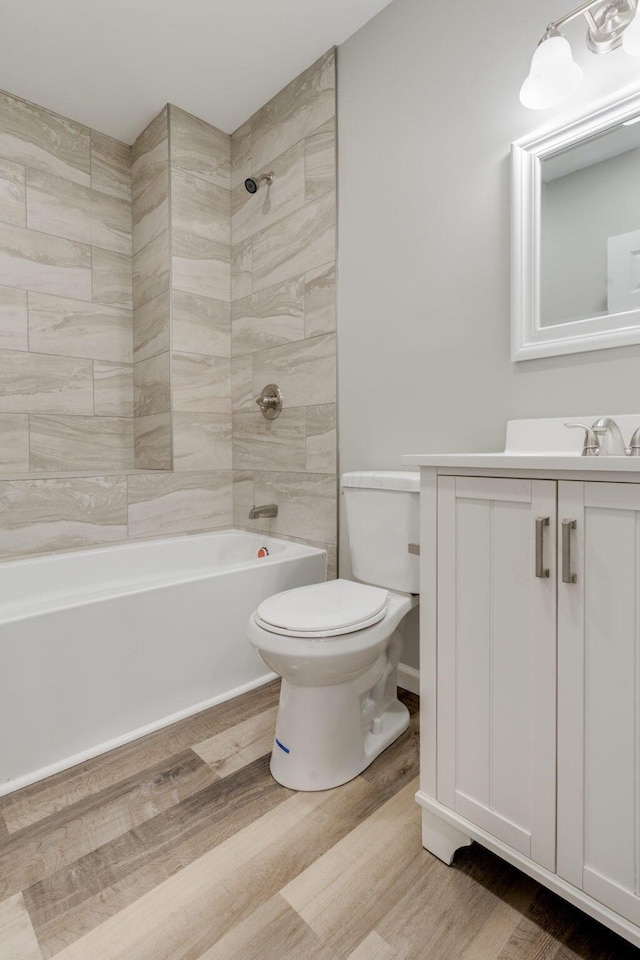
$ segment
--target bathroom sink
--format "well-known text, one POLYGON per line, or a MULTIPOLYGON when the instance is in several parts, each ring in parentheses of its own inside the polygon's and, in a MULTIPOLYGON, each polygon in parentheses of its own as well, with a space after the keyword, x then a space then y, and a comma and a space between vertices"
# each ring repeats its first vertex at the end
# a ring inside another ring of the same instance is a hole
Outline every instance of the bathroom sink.
MULTIPOLYGON (((464 453, 414 454, 403 456, 402 461, 405 466, 428 466, 470 470, 500 469, 541 470, 640 473, 640 457, 602 455, 595 457, 582 455, 583 431, 570 429, 564 425, 568 422, 579 421, 588 424, 593 423, 601 414, 552 418, 508 421, 507 426, 505 447, 504 451, 464 453)), ((640 424, 640 414, 610 415, 619 425, 626 443, 640 424)))

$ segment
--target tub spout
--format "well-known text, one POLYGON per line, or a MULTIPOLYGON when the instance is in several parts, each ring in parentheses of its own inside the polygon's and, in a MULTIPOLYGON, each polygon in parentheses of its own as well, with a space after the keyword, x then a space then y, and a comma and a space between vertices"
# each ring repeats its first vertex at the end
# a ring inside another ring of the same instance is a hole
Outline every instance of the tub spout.
POLYGON ((271 504, 267 505, 261 505, 259 506, 253 505, 249 513, 249 520, 267 518, 274 518, 278 516, 278 506, 275 504, 271 504))

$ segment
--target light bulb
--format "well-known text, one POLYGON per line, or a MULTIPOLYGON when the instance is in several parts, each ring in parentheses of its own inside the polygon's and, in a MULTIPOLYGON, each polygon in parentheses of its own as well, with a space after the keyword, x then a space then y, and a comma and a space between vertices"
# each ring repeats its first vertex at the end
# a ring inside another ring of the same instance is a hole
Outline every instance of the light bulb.
POLYGON ((544 40, 537 48, 532 59, 530 72, 520 91, 520 99, 523 105, 530 109, 545 109, 558 105, 575 93, 580 85, 583 76, 582 69, 573 59, 570 46, 567 40, 559 35, 553 35, 544 40))
POLYGON ((640 57, 640 14, 636 13, 634 18, 623 34, 622 46, 624 51, 628 54, 635 57, 640 57))

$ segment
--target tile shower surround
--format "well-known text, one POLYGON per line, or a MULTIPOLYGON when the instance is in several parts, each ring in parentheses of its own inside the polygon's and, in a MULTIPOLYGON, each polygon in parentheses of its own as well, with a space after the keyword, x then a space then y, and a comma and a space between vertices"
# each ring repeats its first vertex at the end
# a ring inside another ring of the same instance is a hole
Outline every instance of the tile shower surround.
POLYGON ((228 470, 232 467, 230 279, 230 137, 172 105, 166 107, 134 143, 133 183, 135 446, 136 467, 146 469, 172 469, 177 473, 207 470, 228 470))
POLYGON ((22 142, 18 123, 9 126, 0 108, 0 217, 16 228, 22 191, 30 189, 19 168, 31 161, 37 171, 33 203, 40 219, 68 235, 56 239, 70 246, 60 268, 75 292, 0 286, 0 383, 15 385, 0 400, 0 448, 4 473, 25 474, 29 466, 29 415, 33 469, 54 474, 56 449, 64 444, 69 472, 98 471, 99 450, 109 450, 108 476, 0 479, 0 554, 2 558, 236 525, 326 547, 335 570, 336 517, 335 366, 335 54, 331 51, 294 81, 230 137, 174 106, 165 108, 129 149, 81 127, 25 104, 28 117, 45 115, 41 130, 60 147, 51 155, 38 140, 22 142), (72 185, 60 202, 83 208, 75 187, 100 189, 121 202, 133 182, 131 253, 122 253, 121 221, 113 210, 94 235, 80 219, 62 217, 51 201, 49 177, 67 177, 72 185), (256 410, 254 398, 265 383, 276 380, 285 392, 285 412, 270 424, 256 410), (170 466, 170 432, 173 428, 173 472, 133 474, 116 450, 125 424, 139 471, 170 466), (242 185, 246 175, 268 169, 277 173, 274 187, 251 198, 242 185), (253 524, 246 518, 252 502, 279 502, 279 519, 253 524), (106 247, 90 246, 90 299, 79 303, 86 239, 97 236, 106 247), (59 137, 61 124, 88 136, 90 163, 79 160, 86 146, 59 137), (33 388, 27 412, 19 405, 25 382, 33 388), (91 339, 101 344, 99 360, 82 346, 91 339), (60 351, 33 352, 33 339, 54 346, 60 351), (64 323, 58 339, 54 311, 64 307, 64 323), (124 150, 130 153, 127 172, 117 162, 124 150), (131 325, 126 347, 122 311, 131 325))
POLYGON ((62 117, 58 117, 7 94, 0 94, 0 475, 109 469, 126 471, 133 468, 133 375, 131 254, 132 235, 131 148, 62 117))
POLYGON ((336 111, 335 54, 332 50, 265 105, 232 135, 231 252, 231 291, 234 526, 310 542, 328 549, 331 573, 335 573, 337 499, 336 418, 335 260, 336 170, 335 129, 336 111), (276 421, 265 421, 253 400, 270 381, 279 384, 285 399, 284 411, 276 421), (278 518, 251 522, 246 518, 251 503, 279 503, 278 518), (251 197, 243 187, 246 176, 274 172, 274 184, 251 197))
POLYGON ((216 469, 232 470, 230 264, 231 254, 231 144, 229 136, 172 106, 170 110, 171 124, 171 267, 173 418, 173 468, 175 472, 216 469), (209 157, 215 157, 215 163, 208 162, 209 157))
POLYGON ((169 112, 166 106, 138 137, 132 147, 133 254, 134 426, 135 467, 142 469, 171 469, 172 454, 171 447, 170 269, 169 252, 170 221, 169 216, 170 179, 169 160, 169 112))

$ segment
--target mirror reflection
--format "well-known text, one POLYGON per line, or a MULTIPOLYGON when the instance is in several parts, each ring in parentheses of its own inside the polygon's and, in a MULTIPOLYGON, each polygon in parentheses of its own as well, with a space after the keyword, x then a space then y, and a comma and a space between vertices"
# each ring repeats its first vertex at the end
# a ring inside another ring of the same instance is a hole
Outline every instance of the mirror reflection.
POLYGON ((640 121, 638 117, 541 160, 540 326, 545 327, 598 317, 603 318, 640 309, 640 121))

